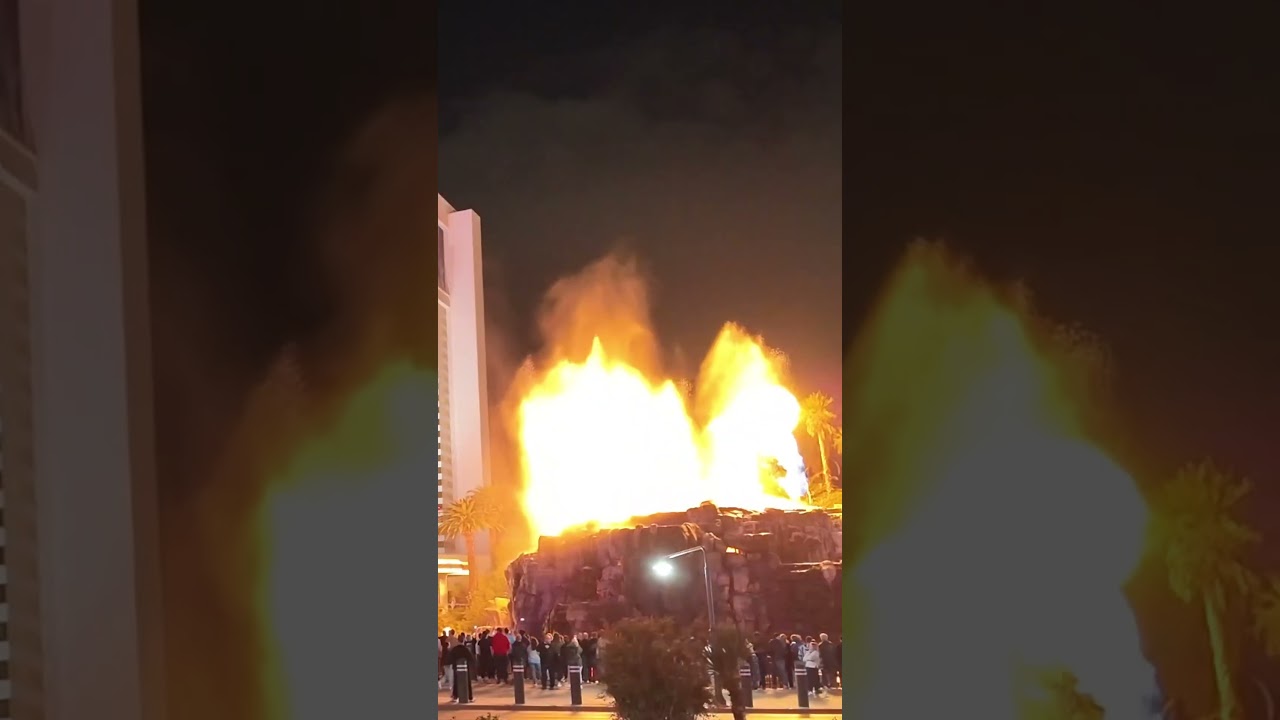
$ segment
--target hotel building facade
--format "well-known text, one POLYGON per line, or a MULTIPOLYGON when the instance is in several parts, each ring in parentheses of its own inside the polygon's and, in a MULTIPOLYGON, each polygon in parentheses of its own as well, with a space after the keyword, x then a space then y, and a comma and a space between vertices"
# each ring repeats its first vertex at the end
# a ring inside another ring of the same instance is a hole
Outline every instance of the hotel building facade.
POLYGON ((48 2, 37 0, 0 0, 0 454, 0 720, 163 719, 165 698, 157 533, 143 168, 136 7, 124 0, 48 2))
MULTIPOLYGON (((438 195, 438 256, 437 293, 439 400, 438 435, 438 514, 446 505, 490 483, 488 401, 480 217, 473 211, 456 209, 438 195)), ((449 578, 463 575, 471 570, 466 565, 462 541, 438 537, 440 595, 443 602, 446 598, 449 578)), ((479 537, 477 543, 481 561, 487 560, 488 538, 479 537)))

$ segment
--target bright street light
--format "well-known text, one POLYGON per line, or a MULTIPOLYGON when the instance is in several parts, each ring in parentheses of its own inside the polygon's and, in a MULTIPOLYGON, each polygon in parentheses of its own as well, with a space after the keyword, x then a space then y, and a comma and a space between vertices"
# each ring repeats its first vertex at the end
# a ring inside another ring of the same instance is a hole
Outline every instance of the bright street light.
POLYGON ((712 586, 709 572, 706 549, 700 544, 692 547, 670 554, 656 561, 652 567, 654 573, 657 577, 665 579, 671 577, 674 572, 674 567, 670 561, 696 552, 701 555, 704 585, 706 595, 708 620, 710 630, 713 634, 716 623, 712 586))

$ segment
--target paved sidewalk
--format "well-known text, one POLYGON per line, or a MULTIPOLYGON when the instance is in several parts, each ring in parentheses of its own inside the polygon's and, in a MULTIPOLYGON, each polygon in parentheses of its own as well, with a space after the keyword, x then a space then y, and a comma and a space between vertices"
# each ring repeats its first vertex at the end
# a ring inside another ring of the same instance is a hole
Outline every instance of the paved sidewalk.
MULTIPOLYGON (((582 691, 583 705, 571 706, 569 689, 567 685, 558 689, 546 690, 526 684, 526 705, 517 706, 514 702, 514 691, 511 686, 477 683, 472 686, 475 696, 472 703, 465 705, 451 704, 449 690, 439 691, 439 706, 482 711, 535 711, 601 711, 611 707, 611 699, 604 694, 603 685, 595 684, 584 685, 582 691)), ((839 714, 843 711, 841 691, 837 689, 818 697, 810 697, 810 708, 804 709, 799 707, 795 690, 764 690, 753 692, 753 706, 748 712, 775 714, 809 713, 814 714, 839 714)))

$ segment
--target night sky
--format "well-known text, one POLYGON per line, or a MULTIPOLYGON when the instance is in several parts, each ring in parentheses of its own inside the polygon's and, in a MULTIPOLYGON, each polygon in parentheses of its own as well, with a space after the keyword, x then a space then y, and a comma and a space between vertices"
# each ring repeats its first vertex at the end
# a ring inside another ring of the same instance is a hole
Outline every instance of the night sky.
POLYGON ((723 322, 738 321, 790 355, 799 386, 838 395, 840 390, 841 34, 839 3, 824 0, 793 7, 767 3, 625 5, 568 2, 496 8, 495 3, 445 3, 440 10, 441 121, 439 187, 454 206, 475 208, 482 218, 490 341, 517 358, 538 347, 532 331, 535 305, 551 283, 619 247, 634 254, 651 277, 657 330, 677 374, 694 370, 723 322))
POLYGON ((844 65, 854 71, 842 84, 839 4, 821 1, 797 7, 748 2, 727 13, 685 9, 627 11, 574 2, 494 14, 485 3, 447 5, 441 12, 441 192, 484 217, 491 322, 530 350, 533 306, 552 281, 623 242, 648 262, 656 282, 660 333, 673 345, 698 352, 725 318, 743 321, 792 354, 802 381, 827 388, 837 363, 836 325, 852 336, 906 243, 917 236, 945 240, 998 282, 1027 281, 1045 312, 1100 333, 1115 354, 1118 392, 1143 474, 1162 475, 1187 459, 1209 453, 1256 480, 1263 495, 1280 469, 1269 447, 1280 430, 1280 291, 1272 286, 1280 248, 1271 238, 1280 227, 1272 201, 1280 183, 1276 136, 1280 107, 1270 81, 1277 67, 1268 18, 1177 16, 1172 12, 1098 15, 950 12, 938 7, 865 19, 844 65), (838 98, 843 100, 848 153, 843 152, 838 98))
MULTIPOLYGON (((369 379, 379 361, 409 358, 431 367, 435 361, 435 329, 429 313, 432 211, 435 188, 435 59, 428 40, 435 26, 434 6, 419 2, 251 5, 246 3, 183 4, 152 0, 141 3, 143 87, 159 487, 170 716, 187 720, 265 717, 261 638, 252 609, 262 542, 255 523, 267 480, 281 478, 299 442, 332 419, 340 401, 369 379), (296 373, 275 373, 287 348, 296 373)), ((338 549, 314 546, 322 567, 345 566, 344 576, 394 560, 398 547, 357 550, 369 535, 353 530, 338 549)), ((345 692, 315 691, 335 708, 357 700, 363 709, 383 716, 388 697, 354 697, 351 683, 345 692)), ((339 668, 368 654, 333 649, 333 639, 316 635, 326 667, 339 668)), ((427 578, 406 572, 403 587, 379 586, 386 596, 412 598, 427 578)), ((396 645, 366 624, 358 630, 364 641, 396 645)), ((319 601, 293 610, 300 619, 321 613, 319 601)), ((431 521, 413 519, 427 545, 431 521)), ((382 517, 383 526, 395 525, 391 508, 382 517)))
MULTIPOLYGON (((413 2, 347 3, 308 10, 306 28, 300 28, 294 3, 254 9, 249 23, 242 3, 189 6, 155 0, 142 3, 143 73, 154 328, 162 459, 170 483, 195 486, 241 410, 247 394, 286 345, 300 345, 303 364, 319 366, 330 352, 321 347, 367 278, 426 253, 414 239, 428 210, 417 211, 391 191, 373 219, 371 192, 387 190, 384 178, 400 169, 386 158, 417 168, 413 192, 426 197, 433 191, 435 59, 422 50, 422 33, 435 27, 432 12, 413 2), (391 105, 416 105, 376 131, 384 147, 351 148, 359 132, 391 105), (388 252, 401 254, 397 261, 385 261, 388 252)), ((417 344, 434 347, 434 330, 422 322, 417 344)), ((400 282, 385 273, 381 284, 400 282)))
MULTIPOLYGON (((1256 490, 1245 511, 1267 537, 1261 565, 1275 569, 1280 522, 1280 464, 1273 446, 1280 432, 1280 288, 1274 281, 1280 258, 1275 192, 1280 185, 1280 97, 1275 84, 1280 58, 1268 29, 1278 27, 1276 11, 1230 17, 1204 10, 1182 15, 1171 9, 1034 12, 937 3, 860 25, 845 65, 856 70, 846 80, 845 240, 843 280, 846 328, 856 328, 906 238, 943 238, 997 280, 1025 279, 1047 314, 1097 331, 1113 350, 1126 461, 1147 489, 1167 478, 1177 465, 1206 454, 1253 479, 1256 490)), ((1171 598, 1154 558, 1139 573, 1131 589, 1149 657, 1160 667, 1162 683, 1204 707, 1212 694, 1206 668, 1202 614, 1171 598)), ((1275 676, 1273 666, 1258 664, 1251 671, 1275 676)))
POLYGON ((1255 479, 1261 494, 1280 499, 1280 465, 1272 447, 1280 431, 1280 293, 1273 277, 1280 260, 1275 192, 1280 183, 1280 96, 1273 81, 1280 59, 1267 28, 1276 28, 1276 12, 1251 16, 1161 11, 1098 14, 947 11, 933 11, 884 23, 849 60, 859 70, 846 84, 852 142, 845 166, 848 189, 845 261, 846 324, 855 321, 902 239, 915 235, 946 239, 999 279, 1025 278, 1049 314, 1090 327, 1106 340, 1116 356, 1118 390, 1146 472, 1164 473, 1187 459, 1209 454, 1255 479))

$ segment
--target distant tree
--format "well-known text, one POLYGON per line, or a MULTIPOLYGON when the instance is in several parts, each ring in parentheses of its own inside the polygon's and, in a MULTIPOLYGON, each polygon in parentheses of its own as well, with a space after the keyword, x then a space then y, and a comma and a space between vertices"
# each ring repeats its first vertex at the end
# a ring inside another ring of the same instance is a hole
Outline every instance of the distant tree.
POLYGON ((670 618, 626 618, 615 624, 608 634, 607 658, 601 680, 613 701, 614 715, 621 720, 693 720, 707 716, 707 707, 712 700, 708 682, 707 661, 700 646, 678 629, 670 618))
POLYGON ((469 575, 468 584, 470 592, 474 594, 479 586, 479 579, 475 535, 481 532, 500 528, 501 521, 487 492, 474 491, 445 507, 439 521, 439 534, 448 539, 463 538, 465 543, 469 575))
POLYGON ((478 488, 471 493, 487 520, 486 530, 490 533, 490 559, 492 568, 498 569, 501 563, 499 543, 500 535, 508 529, 507 519, 515 517, 520 513, 516 494, 491 484, 478 488))
POLYGON ((831 397, 819 392, 809 394, 801 403, 801 422, 807 435, 814 439, 819 449, 824 491, 830 493, 833 487, 830 462, 828 456, 828 445, 839 435, 839 430, 834 424, 836 416, 831 407, 833 401, 831 397))
POLYGON ((1230 661, 1227 633, 1224 624, 1230 607, 1251 602, 1261 581, 1245 564, 1246 554, 1259 542, 1260 536, 1237 516, 1238 505, 1250 490, 1250 484, 1219 469, 1212 461, 1206 460, 1184 466, 1160 492, 1155 504, 1154 527, 1158 545, 1163 554, 1170 590, 1183 601, 1202 605, 1209 636, 1219 701, 1220 720, 1239 720, 1241 711, 1230 661))

